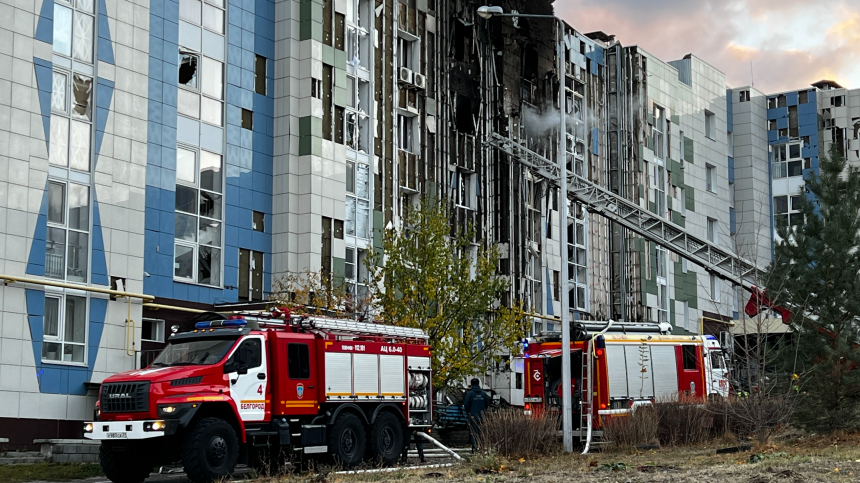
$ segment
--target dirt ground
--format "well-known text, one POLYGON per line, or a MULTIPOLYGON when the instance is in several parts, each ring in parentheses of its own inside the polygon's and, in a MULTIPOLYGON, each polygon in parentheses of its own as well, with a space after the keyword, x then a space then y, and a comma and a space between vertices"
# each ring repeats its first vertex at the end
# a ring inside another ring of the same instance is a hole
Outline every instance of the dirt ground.
POLYGON ((860 482, 860 434, 824 437, 810 437, 761 446, 730 454, 717 454, 715 450, 731 445, 716 443, 694 447, 666 448, 651 450, 614 450, 596 451, 588 455, 559 455, 530 459, 511 460, 499 457, 476 455, 464 463, 450 467, 402 470, 386 473, 369 473, 349 475, 323 474, 297 476, 287 479, 295 481, 338 483, 359 482, 458 482, 462 481, 488 483, 514 481, 526 483, 586 482, 723 482, 766 483, 860 482))

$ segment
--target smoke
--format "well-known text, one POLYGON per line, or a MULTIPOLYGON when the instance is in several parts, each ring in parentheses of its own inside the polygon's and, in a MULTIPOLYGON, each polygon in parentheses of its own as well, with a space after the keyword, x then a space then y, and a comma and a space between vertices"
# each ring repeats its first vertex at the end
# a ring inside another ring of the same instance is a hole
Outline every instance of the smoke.
POLYGON ((522 126, 529 137, 535 137, 539 138, 547 136, 553 131, 557 131, 559 127, 559 114, 558 110, 548 104, 542 114, 538 109, 524 103, 522 106, 522 126))

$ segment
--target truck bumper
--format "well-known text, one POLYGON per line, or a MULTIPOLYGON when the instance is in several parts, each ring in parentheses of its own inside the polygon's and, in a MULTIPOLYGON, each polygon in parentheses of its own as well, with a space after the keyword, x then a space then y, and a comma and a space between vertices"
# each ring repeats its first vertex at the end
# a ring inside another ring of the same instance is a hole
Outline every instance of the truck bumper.
POLYGON ((178 421, 164 420, 143 420, 139 421, 96 421, 84 423, 84 437, 93 440, 136 440, 157 438, 175 433, 178 421), (153 425, 157 426, 162 424, 162 429, 158 430, 153 430, 153 425))

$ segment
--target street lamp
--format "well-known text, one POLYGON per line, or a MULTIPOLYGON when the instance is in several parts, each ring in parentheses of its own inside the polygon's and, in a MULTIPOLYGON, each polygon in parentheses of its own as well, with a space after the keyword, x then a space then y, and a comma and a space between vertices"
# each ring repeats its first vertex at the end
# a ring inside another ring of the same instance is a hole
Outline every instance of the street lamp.
MULTIPOLYGON (((557 30, 557 58, 560 87, 559 91, 560 121, 558 156, 558 162, 560 166, 559 187, 564 200, 559 209, 559 217, 560 253, 565 254, 567 250, 567 208, 568 204, 567 187, 567 173, 565 93, 566 76, 565 69, 564 43, 563 39, 564 25, 561 19, 553 15, 546 15, 511 13, 504 13, 502 6, 480 6, 477 11, 479 16, 488 20, 494 16, 505 17, 550 18, 556 20, 557 30)), ((568 261, 563 256, 560 277, 562 342, 562 423, 564 450, 568 452, 573 452, 572 425, 571 376, 569 310, 568 273, 568 261)))

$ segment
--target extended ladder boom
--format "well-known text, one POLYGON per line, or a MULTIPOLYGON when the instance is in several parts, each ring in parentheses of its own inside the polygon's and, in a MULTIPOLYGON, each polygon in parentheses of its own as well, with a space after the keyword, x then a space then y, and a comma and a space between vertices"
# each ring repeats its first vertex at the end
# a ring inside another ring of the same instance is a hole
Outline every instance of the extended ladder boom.
MULTIPOLYGON (((735 285, 740 285, 749 290, 763 285, 764 271, 752 263, 708 241, 691 235, 683 229, 633 202, 607 190, 576 174, 568 173, 568 195, 585 205, 590 212, 596 213, 681 256, 701 266, 707 271, 735 285)), ((488 143, 527 166, 535 170, 537 175, 547 179, 550 183, 558 184, 560 170, 558 164, 499 134, 493 133, 488 143)))

